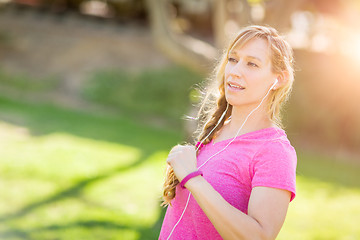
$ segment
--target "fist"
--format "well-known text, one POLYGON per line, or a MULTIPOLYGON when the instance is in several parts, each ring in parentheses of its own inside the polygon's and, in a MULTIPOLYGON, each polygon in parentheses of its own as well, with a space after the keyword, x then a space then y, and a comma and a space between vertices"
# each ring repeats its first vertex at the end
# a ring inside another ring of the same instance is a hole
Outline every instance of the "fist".
POLYGON ((173 147, 168 156, 167 160, 166 160, 168 164, 172 167, 176 176, 180 182, 189 174, 195 171, 197 171, 197 166, 196 151, 194 146, 188 145, 178 145, 174 147, 173 147))

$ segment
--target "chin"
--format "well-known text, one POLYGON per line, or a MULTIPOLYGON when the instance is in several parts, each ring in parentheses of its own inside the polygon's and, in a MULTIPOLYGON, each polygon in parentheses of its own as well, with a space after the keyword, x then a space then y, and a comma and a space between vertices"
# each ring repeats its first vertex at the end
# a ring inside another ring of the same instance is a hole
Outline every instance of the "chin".
POLYGON ((226 100, 231 106, 236 107, 243 106, 247 106, 252 105, 258 103, 255 101, 256 102, 248 101, 244 101, 244 99, 243 98, 239 99, 239 97, 231 96, 225 96, 226 98, 226 100))
POLYGON ((245 103, 241 101, 240 100, 235 98, 236 97, 230 97, 226 96, 226 99, 227 103, 231 105, 232 106, 237 106, 242 105, 245 103))
POLYGON ((248 94, 245 92, 241 91, 232 91, 228 89, 225 89, 225 97, 228 103, 232 105, 235 105, 240 104, 246 100, 248 94))

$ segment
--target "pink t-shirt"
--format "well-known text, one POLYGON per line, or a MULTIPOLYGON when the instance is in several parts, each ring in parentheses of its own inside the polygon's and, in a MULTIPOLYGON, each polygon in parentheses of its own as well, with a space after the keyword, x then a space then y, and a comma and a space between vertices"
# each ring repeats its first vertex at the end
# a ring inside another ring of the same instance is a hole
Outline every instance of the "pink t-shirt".
MULTIPOLYGON (((272 127, 251 132, 238 136, 224 151, 212 158, 204 165, 199 169, 202 170, 204 179, 209 182, 216 191, 220 193, 227 202, 247 215, 249 199, 252 189, 257 186, 261 186, 284 189, 291 192, 291 201, 294 199, 296 191, 295 187, 297 158, 295 150, 290 143, 284 130, 276 127, 272 127)), ((172 234, 171 239, 184 239, 188 240, 197 239, 222 239, 210 221, 197 203, 193 196, 191 196, 186 210, 184 215, 172 234)), ((184 209, 189 193, 188 189, 183 189, 178 185, 176 189, 176 196, 172 201, 172 206, 168 206, 161 230, 159 240, 167 239, 174 226, 179 219, 184 209)), ((227 139, 214 144, 212 141, 201 148, 197 158, 197 165, 198 167, 213 155, 225 147, 232 139, 227 139)))

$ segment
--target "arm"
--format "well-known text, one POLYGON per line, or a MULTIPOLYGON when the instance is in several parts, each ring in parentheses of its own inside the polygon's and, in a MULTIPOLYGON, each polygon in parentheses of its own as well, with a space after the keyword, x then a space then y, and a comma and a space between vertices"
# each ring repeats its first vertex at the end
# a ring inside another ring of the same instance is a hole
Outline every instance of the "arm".
POLYGON ((185 185, 192 194, 199 205, 212 223, 223 239, 275 239, 279 232, 284 222, 291 194, 290 192, 286 190, 264 187, 254 187, 250 197, 247 215, 229 204, 203 177, 199 176, 188 181, 185 185))
MULTIPOLYGON (((260 187, 262 183, 261 179, 273 180, 286 179, 293 179, 295 175, 296 161, 296 156, 294 151, 288 152, 281 149, 275 151, 273 144, 272 147, 264 148, 254 159, 254 165, 255 173, 253 181, 255 186, 252 190, 249 201, 248 212, 248 216, 227 202, 203 177, 199 176, 192 178, 184 185, 192 194, 197 202, 214 226, 223 239, 262 239, 266 240, 275 239, 281 227, 284 222, 291 195, 290 191, 275 188, 265 187, 260 187), (289 157, 294 161, 288 161, 289 157), (275 154, 275 157, 268 157, 275 154), (270 171, 275 169, 277 172, 270 171)), ((196 170, 196 156, 194 147, 186 146, 176 146, 170 152, 167 161, 173 168, 179 182, 188 174, 196 170)), ((274 142, 283 148, 282 143, 274 142)))

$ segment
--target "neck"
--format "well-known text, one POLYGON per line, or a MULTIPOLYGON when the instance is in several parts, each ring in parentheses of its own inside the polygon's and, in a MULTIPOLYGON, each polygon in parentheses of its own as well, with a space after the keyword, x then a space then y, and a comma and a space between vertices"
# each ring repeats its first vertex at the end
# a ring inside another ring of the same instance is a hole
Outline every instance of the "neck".
POLYGON ((274 127, 275 125, 269 118, 266 113, 265 107, 261 106, 250 115, 244 125, 243 125, 244 122, 247 117, 250 113, 256 106, 247 107, 241 106, 233 106, 232 110, 231 119, 229 123, 228 122, 228 127, 231 132, 236 133, 242 125, 244 126, 242 128, 238 135, 270 127, 274 127))

